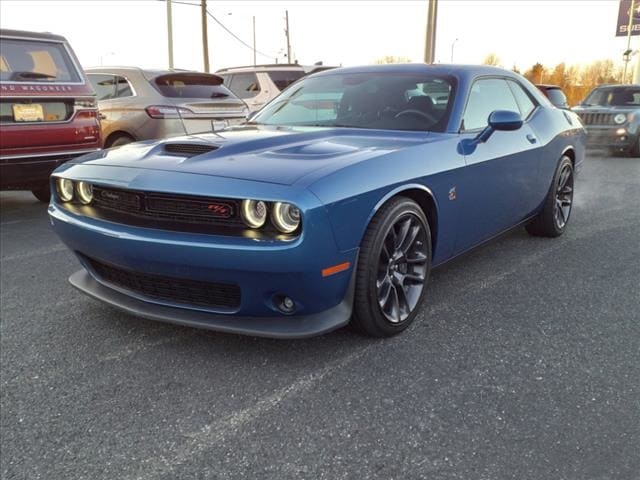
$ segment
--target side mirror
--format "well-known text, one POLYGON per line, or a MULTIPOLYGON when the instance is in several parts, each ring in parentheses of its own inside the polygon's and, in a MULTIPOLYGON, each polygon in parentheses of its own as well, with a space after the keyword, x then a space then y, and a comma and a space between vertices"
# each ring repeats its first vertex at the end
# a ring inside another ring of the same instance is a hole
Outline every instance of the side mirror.
POLYGON ((496 131, 514 131, 519 129, 523 126, 523 121, 520 114, 514 111, 502 110, 495 110, 488 116, 488 125, 475 137, 471 139, 463 139, 458 146, 458 151, 462 154, 468 155, 474 152, 478 144, 487 142, 491 136, 496 131))
POLYGON ((489 115, 488 122, 489 127, 497 131, 512 131, 520 129, 524 125, 520 114, 512 111, 502 110, 496 110, 489 115))

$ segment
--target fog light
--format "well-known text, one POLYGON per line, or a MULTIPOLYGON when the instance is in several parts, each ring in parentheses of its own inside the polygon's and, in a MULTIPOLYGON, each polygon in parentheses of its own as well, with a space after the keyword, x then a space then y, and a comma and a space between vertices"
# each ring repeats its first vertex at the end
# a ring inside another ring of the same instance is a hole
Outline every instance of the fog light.
POLYGON ((279 294, 274 297, 274 304, 278 310, 285 314, 291 314, 295 311, 296 307, 295 306, 295 302, 289 296, 279 294))

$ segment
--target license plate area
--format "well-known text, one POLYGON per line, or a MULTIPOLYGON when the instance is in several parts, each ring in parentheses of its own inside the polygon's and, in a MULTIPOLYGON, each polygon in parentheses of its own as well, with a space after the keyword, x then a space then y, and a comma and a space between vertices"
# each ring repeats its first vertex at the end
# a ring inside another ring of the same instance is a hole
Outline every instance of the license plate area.
POLYGON ((12 108, 13 112, 14 122, 39 122, 44 121, 44 110, 42 105, 33 103, 31 104, 13 104, 12 108))

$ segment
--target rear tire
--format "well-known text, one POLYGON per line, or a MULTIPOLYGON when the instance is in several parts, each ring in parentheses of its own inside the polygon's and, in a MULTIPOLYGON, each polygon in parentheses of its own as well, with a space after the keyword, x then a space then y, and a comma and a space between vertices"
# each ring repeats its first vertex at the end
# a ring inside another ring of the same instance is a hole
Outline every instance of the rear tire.
POLYGON ((368 227, 361 244, 357 272, 352 325, 363 334, 376 337, 388 337, 399 333, 406 329, 414 320, 425 296, 431 265, 431 235, 428 222, 422 209, 414 201, 404 197, 396 197, 383 206, 376 214, 368 227))
POLYGON ((573 201, 574 171, 571 159, 567 156, 563 156, 559 163, 552 182, 544 202, 543 208, 535 218, 529 223, 525 227, 528 233, 533 236, 540 236, 554 238, 560 236, 565 230, 569 220, 572 208, 573 201))
POLYGON ((45 203, 49 203, 51 195, 50 188, 49 184, 48 184, 38 189, 36 189, 31 191, 34 196, 41 202, 45 203))

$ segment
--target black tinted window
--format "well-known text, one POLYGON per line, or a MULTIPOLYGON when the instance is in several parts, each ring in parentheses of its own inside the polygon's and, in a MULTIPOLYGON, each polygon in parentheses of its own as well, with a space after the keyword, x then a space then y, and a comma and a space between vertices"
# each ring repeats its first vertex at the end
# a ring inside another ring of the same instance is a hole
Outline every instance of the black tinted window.
POLYGON ((232 78, 230 88, 232 92, 242 99, 254 97, 256 95, 260 92, 260 88, 257 77, 255 73, 235 73, 232 78))
POLYGON ((281 91, 300 78, 304 76, 304 72, 300 71, 292 70, 286 70, 284 71, 269 71, 267 72, 270 78, 277 87, 281 91))
POLYGON ((567 99, 565 95, 561 89, 547 89, 546 92, 547 96, 553 105, 558 106, 567 106, 567 99))
POLYGON ((0 43, 0 79, 6 81, 33 81, 80 82, 81 78, 74 66, 68 53, 63 44, 50 42, 7 39, 3 39, 0 43))
POLYGON ((115 97, 115 88, 116 84, 115 79, 113 75, 101 74, 88 74, 89 81, 92 85, 94 90, 96 93, 98 101, 111 99, 115 97))
POLYGON ((230 92, 225 86, 221 84, 219 77, 215 75, 199 74, 183 74, 173 73, 159 76, 151 82, 154 86, 163 96, 173 98, 200 98, 204 99, 219 98, 223 98, 231 96, 230 92))
POLYGON ((484 128, 488 125, 488 118, 491 113, 496 110, 507 110, 520 113, 520 111, 515 99, 506 81, 502 79, 483 79, 475 82, 471 89, 463 119, 463 130, 472 130, 484 128))
POLYGON ((126 78, 119 76, 115 76, 116 92, 116 97, 120 98, 132 96, 133 92, 129 83, 126 78))

